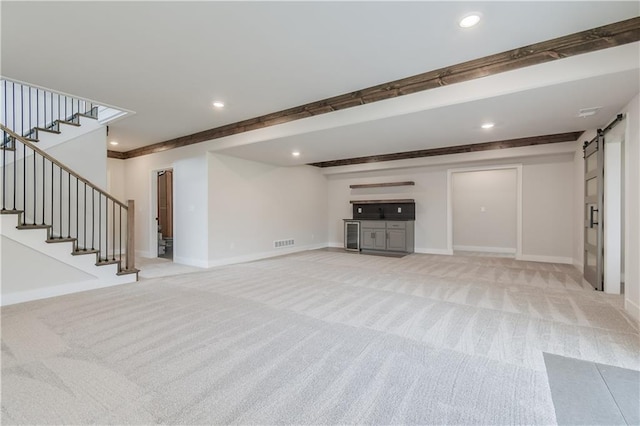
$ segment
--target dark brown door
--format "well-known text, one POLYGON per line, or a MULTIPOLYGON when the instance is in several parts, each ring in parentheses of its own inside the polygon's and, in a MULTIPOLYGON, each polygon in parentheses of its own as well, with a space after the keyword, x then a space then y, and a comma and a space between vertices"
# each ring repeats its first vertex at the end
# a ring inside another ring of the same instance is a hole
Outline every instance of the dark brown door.
POLYGON ((167 170, 162 172, 159 172, 157 185, 158 191, 157 197, 158 203, 157 210, 158 208, 158 216, 159 232, 161 232, 163 238, 173 238, 173 231, 172 227, 173 223, 172 216, 172 170, 167 170))
POLYGON ((599 130, 597 137, 590 142, 585 143, 584 148, 585 171, 584 200, 584 277, 596 290, 603 291, 603 262, 604 258, 603 245, 603 222, 604 214, 603 210, 604 198, 604 133, 599 130))

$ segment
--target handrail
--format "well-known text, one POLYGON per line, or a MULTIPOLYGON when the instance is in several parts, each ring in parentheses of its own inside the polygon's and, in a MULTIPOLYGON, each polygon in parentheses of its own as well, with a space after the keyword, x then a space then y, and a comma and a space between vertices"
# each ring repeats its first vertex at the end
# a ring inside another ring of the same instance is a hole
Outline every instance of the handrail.
POLYGON ((2 213, 19 213, 19 228, 47 228, 47 242, 58 242, 73 241, 73 255, 96 253, 97 265, 118 263, 118 274, 137 272, 135 268, 135 215, 134 200, 123 203, 46 152, 35 143, 41 131, 60 133, 60 122, 79 126, 82 114, 96 119, 97 108, 78 99, 71 99, 70 106, 67 99, 56 98, 49 92, 31 92, 32 88, 27 86, 27 98, 23 94, 25 86, 19 85, 17 94, 13 83, 9 86, 5 80, 3 84, 5 89, 2 102, 5 107, 3 120, 0 124, 1 141, 0 148, 1 173, 0 178, 0 202, 2 213), (67 106, 71 107, 69 116, 67 106), (6 87, 10 87, 9 96, 6 87))
POLYGON ((103 190, 98 187, 87 179, 81 176, 33 144, 21 136, 17 134, 5 126, 4 124, 0 123, 0 129, 19 141, 60 168, 80 181, 88 185, 93 189, 97 191, 104 196, 125 209, 128 209, 128 205, 118 200, 103 190))

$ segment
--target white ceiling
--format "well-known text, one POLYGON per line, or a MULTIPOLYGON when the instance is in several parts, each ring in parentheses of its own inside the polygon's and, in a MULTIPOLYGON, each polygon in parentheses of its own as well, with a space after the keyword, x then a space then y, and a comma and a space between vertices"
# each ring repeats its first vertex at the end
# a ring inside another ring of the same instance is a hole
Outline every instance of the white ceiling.
MULTIPOLYGON (((637 1, 501 2, 28 2, 1 2, 1 75, 130 110, 136 114, 110 125, 110 139, 119 140, 118 150, 125 151, 408 76, 622 20, 640 15, 640 5, 637 1), (478 27, 462 30, 456 21, 468 11, 481 11, 483 19, 478 27), (214 98, 228 105, 221 111, 210 106, 214 98)), ((535 67, 535 72, 511 73, 490 77, 491 93, 472 82, 464 96, 455 95, 457 85, 387 101, 298 121, 295 132, 271 130, 225 141, 211 147, 229 154, 284 165, 562 132, 600 126, 638 92, 638 44, 607 54, 587 54, 595 64, 586 71, 570 58, 535 67), (589 120, 575 118, 578 108, 602 106, 604 110, 589 120), (488 118, 498 123, 491 133, 478 131, 478 123, 488 118), (451 92, 455 101, 429 104, 434 97, 446 97, 451 92), (298 160, 290 157, 292 148, 304 152, 298 160), (511 91, 499 89, 511 85, 511 91)))

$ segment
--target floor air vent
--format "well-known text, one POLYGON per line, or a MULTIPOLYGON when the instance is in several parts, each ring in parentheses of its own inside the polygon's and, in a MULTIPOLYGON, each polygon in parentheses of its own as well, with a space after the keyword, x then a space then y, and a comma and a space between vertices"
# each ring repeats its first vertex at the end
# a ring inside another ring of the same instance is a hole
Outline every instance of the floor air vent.
POLYGON ((284 247, 293 246, 294 244, 294 239, 287 239, 285 240, 275 240, 274 243, 274 248, 280 248, 284 247))

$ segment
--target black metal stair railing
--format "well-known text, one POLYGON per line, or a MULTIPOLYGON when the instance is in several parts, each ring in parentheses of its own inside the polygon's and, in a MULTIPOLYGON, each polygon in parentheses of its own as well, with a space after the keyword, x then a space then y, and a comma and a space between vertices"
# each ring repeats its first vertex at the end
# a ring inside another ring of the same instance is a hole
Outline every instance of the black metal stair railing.
MULTIPOLYGON (((31 86, 2 78, 0 82, 0 94, 3 109, 1 117, 3 124, 17 134, 31 140, 36 140, 37 130, 60 132, 60 122, 78 124, 80 115, 85 115, 98 119, 98 105, 90 101, 31 86)), ((6 144, 10 142, 4 137, 1 143, 6 144)))
POLYGON ((36 146, 26 138, 13 131, 0 123, 3 144, 0 148, 2 162, 0 196, 2 213, 20 213, 19 227, 31 228, 36 227, 45 227, 49 229, 48 237, 50 242, 63 241, 74 241, 74 254, 91 252, 95 252, 98 257, 98 264, 119 263, 119 272, 134 271, 134 211, 132 199, 126 204, 116 199, 67 167, 36 146))

